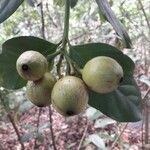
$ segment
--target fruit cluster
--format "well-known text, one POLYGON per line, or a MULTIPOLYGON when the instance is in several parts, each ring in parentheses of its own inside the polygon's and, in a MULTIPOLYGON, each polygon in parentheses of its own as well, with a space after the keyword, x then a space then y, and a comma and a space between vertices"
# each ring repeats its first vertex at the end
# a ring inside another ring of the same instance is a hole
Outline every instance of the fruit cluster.
POLYGON ((88 103, 89 98, 88 89, 89 89, 95 92, 103 94, 111 92, 116 89, 123 78, 123 70, 117 61, 109 57, 103 56, 99 56, 92 59, 87 62, 82 70, 82 79, 70 75, 63 77, 57 81, 49 71, 48 73, 48 63, 46 58, 40 53, 36 51, 27 51, 22 53, 18 59, 17 58, 16 66, 18 73, 23 79, 28 80, 26 87, 26 95, 29 100, 37 106, 41 107, 46 106, 52 104, 55 109, 61 114, 65 116, 69 116, 76 115, 82 112, 86 107, 88 103))

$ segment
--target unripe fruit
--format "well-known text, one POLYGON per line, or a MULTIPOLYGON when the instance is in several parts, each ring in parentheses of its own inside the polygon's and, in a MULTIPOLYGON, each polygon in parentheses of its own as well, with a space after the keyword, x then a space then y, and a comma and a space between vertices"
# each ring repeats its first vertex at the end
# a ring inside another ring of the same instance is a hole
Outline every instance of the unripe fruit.
POLYGON ((27 51, 23 53, 22 53, 17 60, 16 65, 17 70, 19 74, 23 79, 27 80, 36 81, 34 80, 39 80, 44 74, 47 71, 48 67, 48 63, 45 57, 40 53, 36 51, 27 51))
POLYGON ((87 89, 83 81, 79 78, 72 76, 66 76, 56 82, 52 91, 52 104, 55 109, 62 115, 67 116, 71 116, 76 115, 82 112, 86 107, 88 103, 88 100, 89 98, 87 89))
POLYGON ((51 104, 51 92, 53 87, 55 83, 56 82, 54 78, 51 74, 51 73, 46 72, 43 77, 39 80, 35 81, 28 81, 26 88, 26 95, 29 100, 34 104, 39 107, 43 107, 48 105, 51 104))
POLYGON ((115 60, 109 57, 103 56, 99 56, 92 59, 86 63, 83 69, 82 76, 83 79, 86 84, 89 88, 90 89, 98 93, 106 93, 111 92, 116 89, 119 85, 123 78, 123 70, 119 63, 115 60))

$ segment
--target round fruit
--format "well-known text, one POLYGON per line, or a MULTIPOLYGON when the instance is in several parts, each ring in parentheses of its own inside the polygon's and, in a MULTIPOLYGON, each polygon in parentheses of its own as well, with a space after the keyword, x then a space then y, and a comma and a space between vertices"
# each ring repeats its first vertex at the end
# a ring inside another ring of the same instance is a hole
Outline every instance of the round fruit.
POLYGON ((50 104, 51 104, 51 92, 53 87, 55 83, 55 79, 54 78, 51 74, 51 73, 46 72, 43 77, 39 80, 35 81, 28 81, 26 88, 26 95, 27 97, 31 102, 37 106, 42 107, 46 106, 50 104))
POLYGON ((52 104, 57 111, 61 114, 65 116, 71 116, 76 115, 83 111, 86 108, 88 101, 89 96, 88 95, 87 89, 83 81, 79 78, 72 76, 66 76, 57 81, 52 91, 52 97, 51 95, 52 100, 52 104))
POLYGON ((99 56, 92 59, 86 63, 83 69, 82 76, 82 77, 84 81, 90 89, 98 93, 106 93, 111 92, 116 89, 119 85, 123 78, 123 70, 119 63, 115 60, 109 57, 103 56, 99 56))
POLYGON ((19 74, 23 79, 28 80, 33 80, 31 81, 39 80, 44 74, 47 71, 48 67, 48 63, 45 57, 40 53, 36 51, 27 51, 23 53, 22 53, 17 60, 16 65, 17 70, 19 74))

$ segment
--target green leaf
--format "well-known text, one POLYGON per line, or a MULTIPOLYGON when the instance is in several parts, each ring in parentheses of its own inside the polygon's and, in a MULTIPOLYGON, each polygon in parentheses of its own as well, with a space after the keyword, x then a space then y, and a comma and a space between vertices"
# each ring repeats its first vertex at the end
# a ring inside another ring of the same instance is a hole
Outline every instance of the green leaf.
POLYGON ((96 0, 97 3, 99 8, 100 9, 102 13, 110 24, 111 24, 116 32, 122 39, 126 47, 127 48, 131 48, 132 44, 130 38, 128 34, 121 23, 117 18, 112 10, 108 1, 106 0, 96 0))
MULTIPOLYGON (((135 84, 130 84, 126 85, 122 85, 116 90, 110 93, 106 94, 99 94, 92 91, 90 91, 90 98, 89 105, 99 110, 111 118, 121 122, 133 122, 141 120, 141 114, 140 105, 141 97, 137 88, 135 84), (132 89, 131 91, 129 90, 132 89)), ((126 78, 128 78, 127 76, 126 78)), ((131 76, 130 78, 132 78, 131 76)), ((133 78, 132 80, 134 80, 133 78)))
POLYGON ((26 83, 26 81, 21 78, 18 74, 16 70, 16 61, 19 56, 25 51, 29 50, 33 50, 37 51, 41 53, 45 56, 54 52, 56 51, 57 45, 51 43, 42 39, 36 37, 30 36, 20 36, 22 37, 17 37, 10 39, 3 43, 2 48, 2 52, 0 55, 0 71, 2 75, 3 81, 2 86, 9 89, 17 89, 23 87, 26 83))
POLYGON ((81 67, 83 67, 87 61, 88 61, 94 57, 101 56, 107 56, 113 58, 122 66, 124 73, 124 77, 123 81, 118 88, 118 89, 110 93, 104 94, 100 94, 89 90, 89 97, 90 95, 89 101, 89 105, 99 110, 106 115, 118 121, 123 122, 132 122, 139 121, 141 118, 141 114, 140 105, 141 97, 140 92, 133 77, 134 64, 132 60, 126 55, 125 55, 120 51, 114 47, 103 43, 92 43, 90 44, 80 45, 76 46, 72 46, 70 49, 70 57, 81 67))
POLYGON ((79 66, 83 68, 83 67, 87 61, 94 57, 103 55, 104 56, 108 56, 113 58, 118 61, 118 62, 122 67, 124 71, 124 74, 129 74, 127 75, 133 74, 134 67, 134 63, 128 56, 123 54, 121 51, 114 47, 110 45, 103 43, 91 43, 89 44, 74 46, 71 48, 71 55, 74 60, 78 62, 79 66))
POLYGON ((24 0, 1 0, 0 3, 0 23, 2 23, 4 21, 13 14, 20 5, 21 5, 24 0))
POLYGON ((79 0, 70 0, 70 4, 71 8, 74 8, 76 5, 78 1, 79 0))

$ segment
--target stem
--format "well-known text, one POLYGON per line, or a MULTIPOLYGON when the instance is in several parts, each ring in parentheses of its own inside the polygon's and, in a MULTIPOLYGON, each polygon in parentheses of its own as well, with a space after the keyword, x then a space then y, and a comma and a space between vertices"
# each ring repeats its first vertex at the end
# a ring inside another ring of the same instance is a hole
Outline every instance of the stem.
MULTIPOLYGON (((39 108, 39 111, 37 121, 37 125, 36 136, 38 133, 39 129, 39 125, 40 119, 42 108, 39 108)), ((34 149, 38 148, 37 147, 37 138, 35 137, 34 145, 34 149)))
MULTIPOLYGON (((66 52, 67 53, 66 49, 65 48, 68 41, 68 36, 69 28, 69 24, 70 10, 70 0, 65 0, 65 10, 64 25, 64 29, 62 41, 62 45, 61 50, 62 52, 66 52)), ((61 76, 61 74, 60 70, 63 58, 63 55, 61 54, 57 64, 56 66, 57 68, 57 73, 60 79, 61 76)))
POLYGON ((50 61, 55 57, 61 53, 60 49, 59 51, 57 51, 47 56, 47 60, 50 61))
POLYGON ((85 128, 81 139, 78 147, 77 150, 80 150, 83 142, 85 138, 87 132, 88 126, 88 121, 87 119, 87 124, 85 128))
POLYGON ((150 24, 147 16, 145 11, 141 0, 138 0, 138 1, 140 5, 144 16, 147 23, 149 30, 150 28, 150 24))
POLYGON ((142 101, 142 107, 144 108, 145 105, 147 101, 147 99, 146 99, 150 92, 150 86, 147 91, 146 92, 146 93, 143 98, 142 101))
POLYGON ((75 70, 80 74, 82 74, 82 69, 80 68, 79 67, 66 53, 63 53, 66 59, 71 65, 73 67, 74 67, 75 70))
POLYGON ((4 150, 1 144, 0 145, 0 150, 4 150))
POLYGON ((62 77, 61 72, 61 66, 63 59, 63 55, 61 54, 57 64, 56 63, 56 68, 58 69, 56 69, 58 77, 61 78, 62 77))
MULTIPOLYGON (((142 120, 142 126, 141 128, 142 132, 141 139, 142 145, 142 149, 144 146, 144 120, 142 120)), ((143 115, 145 111, 146 110, 143 110, 143 115)))
POLYGON ((70 10, 70 0, 65 0, 65 12, 64 25, 64 30, 62 44, 62 50, 65 50, 65 47, 68 39, 69 25, 70 10))
POLYGON ((127 127, 128 123, 127 122, 119 135, 118 135, 112 144, 110 149, 113 149, 115 145, 119 139, 120 138, 127 127))
POLYGON ((18 129, 13 118, 12 118, 11 114, 8 113, 7 116, 9 119, 15 131, 18 138, 19 143, 20 141, 21 149, 24 150, 25 148, 23 142, 21 141, 21 137, 18 129))
POLYGON ((145 115, 144 113, 145 117, 145 144, 148 144, 149 142, 149 107, 147 103, 146 102, 145 109, 145 115))
POLYGON ((150 89, 149 87, 146 93, 143 98, 144 101, 145 99, 144 104, 144 109, 145 123, 145 141, 144 139, 146 145, 147 143, 148 145, 149 139, 149 121, 150 119, 149 114, 149 110, 148 101, 146 99, 150 91, 150 89))
POLYGON ((149 114, 147 114, 147 108, 148 110, 147 105, 147 100, 146 99, 150 91, 150 89, 149 87, 145 95, 143 96, 142 101, 143 114, 145 117, 145 123, 143 119, 142 124, 142 130, 141 128, 142 132, 142 139, 141 137, 142 143, 142 148, 144 148, 144 144, 146 144, 148 140, 146 139, 148 139, 149 129, 148 130, 149 126, 148 123, 149 117, 148 119, 149 115, 148 117, 149 114), (144 122, 145 124, 145 141, 144 138, 144 131, 143 133, 144 129, 144 122))
POLYGON ((10 113, 9 114, 5 104, 4 100, 1 94, 3 93, 0 93, 0 99, 4 107, 5 111, 7 114, 7 116, 13 127, 18 138, 18 140, 21 146, 21 149, 24 150, 25 148, 23 142, 21 140, 21 136, 19 132, 19 129, 17 127, 17 125, 16 125, 14 120, 10 113))
POLYGON ((49 117, 50 125, 50 129, 51 133, 52 143, 54 150, 57 150, 55 142, 55 139, 53 129, 52 122, 53 124, 52 117, 52 113, 51 106, 49 106, 49 117))
POLYGON ((47 8, 46 12, 48 12, 48 17, 50 21, 56 29, 57 28, 58 28, 59 25, 56 23, 55 22, 53 18, 52 18, 50 14, 52 13, 50 13, 51 11, 49 8, 49 4, 47 0, 46 5, 46 10, 47 8))
POLYGON ((41 25, 42 23, 41 30, 43 39, 45 39, 45 25, 44 14, 43 7, 43 3, 41 1, 40 5, 41 15, 41 25))

